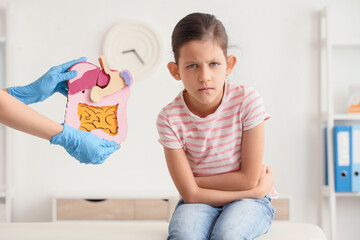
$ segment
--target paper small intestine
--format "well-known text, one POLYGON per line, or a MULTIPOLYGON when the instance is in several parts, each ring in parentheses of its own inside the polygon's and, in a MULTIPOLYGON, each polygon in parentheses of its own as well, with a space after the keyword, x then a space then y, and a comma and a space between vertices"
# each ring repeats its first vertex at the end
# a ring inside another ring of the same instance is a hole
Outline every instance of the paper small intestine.
POLYGON ((126 138, 128 127, 126 109, 128 99, 130 95, 130 87, 133 81, 130 72, 126 70, 119 72, 107 69, 105 60, 102 56, 100 62, 102 69, 91 63, 85 62, 73 65, 69 70, 76 70, 78 73, 76 77, 68 81, 68 100, 65 118, 65 123, 73 127, 86 131, 91 132, 98 136, 121 144, 126 138))
POLYGON ((80 121, 80 125, 79 129, 90 132, 95 129, 100 129, 105 132, 111 136, 115 136, 118 132, 117 115, 117 111, 118 105, 110 106, 96 107, 90 106, 86 104, 78 103, 78 116, 80 121))

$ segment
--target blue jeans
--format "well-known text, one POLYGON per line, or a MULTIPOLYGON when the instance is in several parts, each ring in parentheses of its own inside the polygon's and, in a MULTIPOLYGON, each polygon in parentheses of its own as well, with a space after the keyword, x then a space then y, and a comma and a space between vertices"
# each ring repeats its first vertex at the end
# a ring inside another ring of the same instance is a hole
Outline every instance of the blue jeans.
POLYGON ((193 240, 203 240, 207 239, 216 240, 239 240, 245 239, 249 240, 254 238, 267 232, 271 225, 274 215, 274 209, 271 203, 271 198, 267 196, 261 199, 240 199, 221 207, 214 207, 204 204, 184 204, 183 198, 179 201, 169 225, 169 233, 168 240, 193 240))

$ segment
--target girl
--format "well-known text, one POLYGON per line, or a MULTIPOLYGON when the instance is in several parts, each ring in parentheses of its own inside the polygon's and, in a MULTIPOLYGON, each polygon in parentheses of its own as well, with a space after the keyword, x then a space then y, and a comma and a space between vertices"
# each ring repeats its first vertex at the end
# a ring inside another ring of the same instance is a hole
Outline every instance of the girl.
POLYGON ((266 195, 271 190, 273 183, 273 176, 270 168, 262 164, 264 143, 264 121, 270 117, 265 113, 262 98, 251 88, 234 84, 224 79, 232 72, 236 62, 236 56, 227 56, 228 39, 225 29, 221 22, 212 15, 200 13, 192 13, 178 22, 172 34, 172 45, 175 61, 168 64, 169 73, 177 80, 183 82, 184 89, 172 102, 162 109, 158 117, 157 124, 160 142, 164 147, 165 156, 170 174, 182 198, 176 208, 169 225, 169 239, 232 239, 252 239, 267 232, 273 219, 274 210, 271 204, 271 197, 266 195))

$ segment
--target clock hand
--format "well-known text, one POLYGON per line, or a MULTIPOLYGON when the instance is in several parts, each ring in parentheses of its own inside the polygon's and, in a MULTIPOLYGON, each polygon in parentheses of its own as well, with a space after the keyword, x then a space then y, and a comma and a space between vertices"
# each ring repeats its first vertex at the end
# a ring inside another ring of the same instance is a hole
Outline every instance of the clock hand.
POLYGON ((145 64, 141 57, 139 55, 135 49, 134 52, 135 54, 143 65, 145 64))
POLYGON ((146 64, 144 62, 135 49, 132 49, 128 50, 121 52, 124 54, 128 53, 133 52, 142 64, 146 64))
POLYGON ((123 51, 122 53, 124 54, 132 52, 135 52, 135 49, 131 49, 129 50, 123 51))

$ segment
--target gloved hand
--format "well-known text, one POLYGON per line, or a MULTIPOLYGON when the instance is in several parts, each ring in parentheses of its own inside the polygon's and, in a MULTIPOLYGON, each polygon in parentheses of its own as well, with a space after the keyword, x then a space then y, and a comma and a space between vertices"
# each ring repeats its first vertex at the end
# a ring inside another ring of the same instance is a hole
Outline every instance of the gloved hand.
POLYGON ((36 103, 42 101, 46 99, 56 92, 59 92, 67 97, 68 92, 67 85, 67 80, 74 78, 77 74, 77 71, 66 71, 73 65, 80 62, 86 62, 87 60, 84 56, 82 58, 65 63, 61 65, 52 67, 50 70, 37 80, 29 85, 24 86, 8 87, 9 94, 26 104, 36 103))
POLYGON ((59 145, 63 146, 68 153, 82 163, 86 163, 99 164, 103 163, 105 159, 109 157, 113 152, 121 147, 115 141, 111 141, 101 138, 97 136, 92 133, 70 127, 68 124, 63 123, 64 129, 60 134, 56 135, 51 139, 50 143, 59 145))

